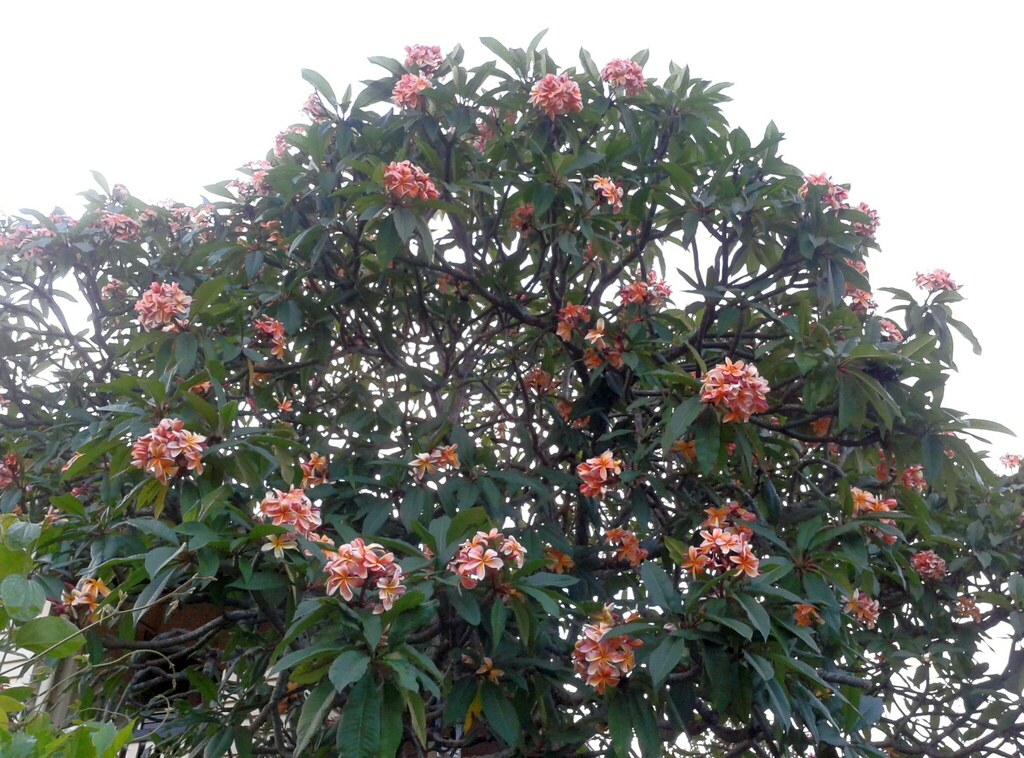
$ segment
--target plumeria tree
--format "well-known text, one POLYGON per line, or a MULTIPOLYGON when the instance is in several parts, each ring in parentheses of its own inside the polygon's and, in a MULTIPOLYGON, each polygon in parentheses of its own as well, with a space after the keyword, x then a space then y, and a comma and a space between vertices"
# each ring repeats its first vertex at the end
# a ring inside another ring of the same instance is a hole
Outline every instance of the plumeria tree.
POLYGON ((576 68, 560 68, 534 40, 525 51, 484 39, 499 60, 468 67, 461 51, 410 45, 404 59, 375 58, 387 76, 340 96, 314 71, 304 121, 285 129, 242 179, 211 186, 202 205, 151 204, 99 176, 81 217, 26 212, 0 224, 2 434, 0 597, 8 658, 0 703, 10 755, 113 755, 130 740, 150 742, 161 755, 400 756, 506 755, 1015 756, 1024 742, 1020 695, 1023 592, 1017 457, 1008 476, 994 474, 966 438, 1002 428, 943 405, 943 388, 953 366, 954 331, 975 340, 952 313, 961 293, 946 271, 920 275, 916 292, 888 288, 882 317, 867 274, 879 216, 828 175, 805 174, 782 160, 774 124, 757 140, 722 118, 723 89, 673 64, 661 80, 645 75, 646 52, 599 67, 584 50, 576 68), (987 646, 995 633, 1013 638, 993 656, 987 646))

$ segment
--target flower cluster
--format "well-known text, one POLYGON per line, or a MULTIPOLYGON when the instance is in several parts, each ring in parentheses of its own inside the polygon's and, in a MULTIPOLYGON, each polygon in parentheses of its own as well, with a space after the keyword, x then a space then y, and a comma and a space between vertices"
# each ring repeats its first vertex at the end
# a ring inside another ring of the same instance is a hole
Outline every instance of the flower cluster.
POLYGON ((975 599, 970 596, 966 595, 957 598, 957 604, 955 610, 957 616, 963 618, 970 618, 975 622, 982 622, 982 615, 978 607, 975 599))
POLYGON ((850 614, 861 622, 869 629, 874 628, 879 615, 879 604, 876 599, 872 599, 858 589, 856 589, 851 596, 842 598, 845 602, 844 611, 850 614))
POLYGON ((400 107, 414 109, 419 107, 421 100, 420 93, 433 87, 431 80, 422 74, 403 74, 394 87, 392 94, 392 101, 400 107))
POLYGON ((689 547, 687 555, 680 566, 696 577, 706 571, 720 574, 732 570, 739 576, 745 575, 752 578, 759 576, 759 560, 753 553, 750 543, 751 529, 739 521, 752 521, 756 519, 756 515, 734 502, 718 508, 709 508, 705 510, 707 517, 703 523, 706 529, 700 531, 701 545, 689 547))
POLYGON ((271 355, 282 360, 285 355, 285 329, 283 323, 268 316, 262 316, 251 323, 256 332, 256 337, 259 342, 271 345, 271 355))
POLYGON ((127 216, 122 214, 110 212, 105 212, 101 215, 100 224, 104 232, 114 240, 124 242, 139 240, 139 226, 134 220, 127 216))
POLYGON ((525 392, 532 392, 538 395, 544 395, 554 390, 555 386, 554 380, 551 374, 545 371, 539 366, 533 366, 523 375, 522 385, 525 392))
POLYGON ((919 464, 915 464, 903 470, 900 476, 900 480, 905 487, 912 489, 922 494, 928 487, 924 474, 923 466, 919 464))
POLYGON ((549 546, 545 548, 544 555, 547 560, 546 568, 553 573, 559 574, 563 574, 571 570, 575 567, 575 563, 570 555, 549 546))
POLYGON ((904 335, 892 321, 887 319, 881 319, 879 323, 882 340, 888 342, 900 343, 904 340, 904 335))
POLYGON ((564 423, 568 424, 572 429, 584 429, 588 428, 590 420, 589 416, 576 418, 572 418, 573 408, 573 404, 567 400, 563 399, 558 399, 555 404, 556 411, 564 423))
POLYGON ((291 134, 305 135, 306 131, 305 127, 301 125, 294 125, 282 131, 275 135, 273 152, 276 158, 281 158, 286 154, 291 146, 287 139, 291 134))
POLYGON ((198 475, 202 475, 203 467, 201 457, 207 446, 204 436, 196 434, 184 428, 184 423, 179 419, 164 418, 145 435, 139 438, 134 444, 131 451, 131 465, 149 474, 163 484, 167 484, 170 477, 183 476, 189 471, 193 471, 198 475))
POLYGON ((748 421, 751 415, 765 412, 769 409, 765 398, 769 388, 768 382, 758 374, 756 367, 741 360, 734 363, 727 357, 725 364, 718 364, 702 377, 701 401, 727 410, 722 422, 748 421))
POLYGON ((812 175, 804 176, 804 183, 799 190, 799 194, 802 198, 806 198, 810 186, 822 186, 826 188, 821 202, 834 210, 840 210, 848 207, 848 190, 840 185, 833 184, 830 178, 825 174, 812 175))
POLYGON ((820 614, 814 606, 810 604, 795 604, 794 609, 794 620, 797 626, 808 627, 823 623, 823 619, 820 614))
POLYGON ((431 72, 439 68, 443 60, 442 54, 439 46, 431 46, 415 44, 410 46, 405 47, 406 54, 405 65, 406 68, 418 68, 428 72, 431 72))
POLYGON ((1000 457, 1000 463, 1007 468, 1012 470, 1015 469, 1019 469, 1024 459, 1023 455, 1007 454, 1000 457))
POLYGON ((614 87, 624 87, 627 96, 633 97, 646 89, 646 81, 644 80, 642 67, 633 60, 614 59, 602 69, 601 78, 614 87))
POLYGON ((374 607, 373 614, 379 614, 392 609, 395 601, 407 592, 403 582, 404 577, 401 567, 396 563, 394 554, 375 543, 367 544, 359 537, 350 542, 340 545, 336 552, 330 552, 324 571, 328 576, 325 587, 326 593, 331 595, 337 592, 347 601, 352 601, 354 596, 353 590, 360 589, 360 600, 368 592, 377 591, 379 600, 374 607))
POLYGON ((303 105, 302 111, 312 122, 317 123, 327 120, 331 115, 320 99, 318 94, 314 91, 307 99, 303 105))
POLYGON ((873 312, 877 307, 877 303, 873 300, 871 292, 854 287, 847 283, 846 288, 845 295, 850 298, 849 308, 853 311, 860 314, 865 314, 873 312))
POLYGON ((646 280, 640 279, 621 286, 618 295, 622 305, 633 304, 647 304, 657 306, 661 305, 671 296, 671 289, 664 279, 659 278, 656 272, 652 271, 647 274, 646 280))
POLYGON ((300 466, 302 473, 301 489, 307 489, 326 483, 328 470, 328 463, 325 457, 313 452, 308 461, 300 461, 300 466))
MULTIPOLYGON (((500 677, 504 675, 504 671, 494 665, 493 660, 489 657, 483 655, 479 666, 474 670, 474 674, 487 677, 493 684, 498 684, 500 677)), ((470 666, 476 666, 476 664, 470 656, 464 655, 462 658, 463 663, 470 666)))
POLYGON ((385 167, 383 174, 385 190, 396 199, 400 200, 404 198, 433 200, 438 199, 439 193, 428 174, 419 167, 407 160, 399 162, 392 162, 385 167))
MULTIPOLYGON (((896 500, 891 498, 879 498, 871 493, 856 487, 851 487, 851 494, 853 498, 853 518, 872 513, 883 513, 890 512, 898 506, 896 500)), ((889 534, 877 529, 870 529, 868 532, 878 537, 887 544, 891 545, 895 543, 897 539, 896 535, 889 534)), ((882 518, 878 522, 895 527, 896 521, 882 518)))
POLYGON ((570 341, 572 338, 572 330, 579 324, 584 324, 589 323, 590 319, 586 306, 573 304, 567 304, 558 311, 558 323, 556 329, 557 335, 564 341, 570 341))
POLYGON ((582 110, 582 98, 579 85, 566 74, 548 74, 533 85, 529 100, 531 104, 535 105, 549 117, 553 118, 582 110))
POLYGON ((856 209, 867 215, 869 219, 868 223, 857 222, 853 222, 852 226, 855 233, 861 236, 868 237, 874 237, 877 230, 880 225, 879 214, 865 203, 861 202, 856 209))
POLYGON ((590 458, 577 466, 577 475, 583 480, 578 490, 584 495, 590 497, 602 497, 606 494, 608 486, 613 485, 622 471, 622 461, 614 458, 611 451, 606 451, 599 456, 590 458))
POLYGON ((101 579, 82 577, 77 583, 75 587, 65 592, 62 597, 62 602, 66 605, 74 607, 84 607, 89 609, 90 614, 94 611, 101 600, 109 595, 111 591, 101 579))
POLYGON ((177 283, 165 283, 153 282, 134 305, 134 309, 137 313, 139 323, 147 332, 160 327, 167 331, 172 331, 176 329, 178 319, 184 319, 187 315, 192 301, 192 297, 181 291, 177 283))
POLYGON ((408 464, 412 470, 413 476, 416 481, 422 480, 423 476, 434 472, 460 468, 460 463, 457 452, 457 445, 454 444, 435 448, 428 453, 422 453, 415 455, 414 459, 408 464))
POLYGON ((489 532, 479 531, 470 539, 463 542, 447 567, 449 571, 458 576, 462 587, 471 589, 489 577, 494 578, 507 560, 515 564, 516 568, 522 568, 525 562, 526 550, 513 536, 506 537, 494 528, 489 532))
POLYGON ((535 208, 533 204, 524 204, 514 209, 509 218, 509 227, 521 234, 527 233, 532 227, 535 208))
MULTIPOLYGON (((602 694, 607 687, 616 687, 622 677, 629 674, 635 666, 634 648, 641 647, 643 643, 626 635, 608 636, 617 624, 615 617, 607 608, 602 617, 589 624, 583 625, 581 638, 575 644, 573 655, 574 667, 578 674, 586 679, 586 683, 602 694)), ((627 624, 632 618, 632 614, 626 614, 621 620, 627 624)))
POLYGON ((631 567, 638 567, 648 556, 648 551, 640 546, 637 536, 631 532, 621 528, 614 528, 607 531, 605 535, 605 541, 610 546, 616 547, 614 557, 628 562, 631 567))
POLYGON ((623 190, 620 183, 616 183, 612 179, 595 175, 591 179, 593 189, 600 197, 602 201, 612 205, 612 213, 617 213, 622 209, 622 205, 623 190))
POLYGON ((104 285, 101 290, 100 296, 103 301, 122 298, 125 294, 124 283, 115 278, 111 278, 109 282, 104 285))
POLYGON ((945 560, 931 550, 913 553, 910 560, 912 566, 922 579, 928 580, 939 581, 945 577, 947 569, 945 560))
POLYGON ((939 291, 956 291, 959 287, 951 278, 950 273, 942 269, 937 269, 929 273, 925 274, 918 273, 914 280, 916 285, 931 293, 939 291))
POLYGON ((17 480, 20 468, 18 459, 14 454, 9 454, 0 460, 0 491, 8 489, 17 480))
POLYGON ((257 508, 257 515, 262 519, 270 519, 274 526, 290 526, 301 536, 318 541, 312 533, 322 524, 319 510, 305 494, 303 489, 291 487, 288 493, 275 489, 267 493, 257 508))

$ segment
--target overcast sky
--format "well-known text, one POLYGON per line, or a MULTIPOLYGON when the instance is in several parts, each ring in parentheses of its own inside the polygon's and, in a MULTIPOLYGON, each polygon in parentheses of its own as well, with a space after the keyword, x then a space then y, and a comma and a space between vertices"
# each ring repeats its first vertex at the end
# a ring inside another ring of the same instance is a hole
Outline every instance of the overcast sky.
MULTIPOLYGON (((910 288, 915 271, 949 269, 967 299, 954 314, 972 325, 986 352, 978 359, 963 344, 946 404, 1024 432, 1024 407, 1015 391, 1024 365, 1018 328, 1024 267, 1017 201, 1024 169, 1020 140, 1022 120, 1021 7, 1019 3, 771 2, 397 2, 378 3, 316 2, 53 2, 8 0, 3 11, 1 144, 5 151, 0 191, 0 211, 79 209, 76 193, 92 186, 91 168, 151 203, 169 197, 193 203, 204 185, 232 177, 235 167, 264 157, 279 129, 300 120, 299 108, 311 89, 300 77, 301 67, 317 69, 341 92, 349 82, 385 75, 365 60, 373 54, 401 58, 405 44, 464 45, 469 67, 492 57, 476 40, 495 35, 507 45, 525 47, 535 32, 549 28, 545 44, 558 65, 575 65, 579 46, 588 47, 598 64, 648 48, 652 51, 645 75, 664 79, 669 60, 689 64, 695 76, 734 83, 727 112, 731 122, 758 136, 770 119, 786 134, 783 155, 809 173, 827 172, 838 182, 850 182, 852 202, 866 201, 881 213, 880 252, 868 263, 873 285, 910 288)), ((1024 452, 1024 441, 996 437, 992 452, 1024 452)))

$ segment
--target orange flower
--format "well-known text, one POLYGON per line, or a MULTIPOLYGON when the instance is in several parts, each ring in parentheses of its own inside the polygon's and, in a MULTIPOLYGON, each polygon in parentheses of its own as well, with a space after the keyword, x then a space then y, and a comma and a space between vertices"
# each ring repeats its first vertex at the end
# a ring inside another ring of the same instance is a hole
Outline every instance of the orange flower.
POLYGON ((616 213, 620 211, 622 207, 622 203, 623 191, 620 185, 608 178, 594 175, 591 180, 594 191, 598 193, 603 201, 612 205, 612 212, 616 213))
POLYGON ((419 107, 421 100, 420 93, 433 87, 431 80, 422 75, 404 74, 398 81, 393 90, 392 99, 395 104, 401 107, 414 109, 419 107))
POLYGON ((305 494, 303 489, 291 487, 288 493, 275 489, 267 493, 257 508, 257 515, 261 518, 269 518, 275 526, 285 525, 293 527, 298 534, 308 538, 321 524, 319 508, 313 504, 305 494))
POLYGON ((736 564, 736 569, 737 575, 746 575, 751 578, 756 578, 759 574, 759 559, 753 554, 748 545, 744 543, 738 555, 734 555, 730 556, 730 561, 736 564))
POLYGON ((480 667, 476 669, 474 673, 478 675, 484 675, 494 683, 497 684, 500 677, 504 674, 503 670, 495 667, 491 658, 484 656, 480 667))
POLYGON ((458 446, 455 444, 436 448, 433 454, 435 454, 440 468, 448 467, 454 469, 460 468, 460 462, 456 451, 458 446))
POLYGON ((711 561, 710 557, 696 547, 689 545, 688 552, 688 557, 683 560, 681 567, 685 570, 690 571, 693 577, 700 575, 705 569, 711 561))
POLYGON ((695 460, 696 456, 696 445, 694 440, 679 440, 672 444, 670 451, 672 453, 682 455, 686 460, 691 461, 695 460))
POLYGON ((580 323, 588 323, 590 319, 589 315, 585 306, 572 304, 568 304, 558 311, 558 323, 556 328, 556 332, 563 341, 570 341, 572 337, 572 329, 580 323))
POLYGON ((704 376, 700 401, 724 408, 727 412, 722 420, 726 423, 736 421, 746 422, 754 414, 765 413, 768 409, 766 398, 769 386, 766 380, 760 377, 755 366, 739 361, 734 363, 726 357, 726 363, 717 365, 704 376))
POLYGON ((931 550, 927 550, 914 553, 910 559, 911 564, 916 572, 920 575, 922 579, 936 581, 941 581, 946 575, 947 568, 946 563, 943 559, 931 550))
POLYGON ((536 106, 550 118, 582 110, 582 100, 579 86, 566 74, 557 75, 553 74, 548 74, 532 86, 529 102, 536 106))
POLYGON ((279 321, 268 316, 263 316, 253 322, 253 326, 256 331, 256 339, 262 343, 271 345, 271 355, 280 359, 285 357, 285 341, 286 337, 284 325, 279 321))
POLYGON ((535 208, 533 204, 526 204, 516 208, 509 217, 509 226, 513 229, 521 234, 529 232, 532 227, 535 208))
POLYGON ((615 557, 628 562, 631 567, 638 567, 648 555, 648 551, 640 547, 639 541, 635 534, 620 528, 616 528, 606 531, 605 542, 611 546, 619 545, 615 551, 615 557))
POLYGON ((310 455, 309 461, 300 461, 300 467, 303 475, 301 485, 302 489, 306 489, 323 484, 327 481, 327 459, 315 452, 310 455))
POLYGON ((558 550, 552 547, 545 548, 545 556, 548 560, 547 567, 549 571, 558 574, 562 574, 568 571, 575 567, 575 563, 569 555, 558 550))
POLYGON ((405 198, 433 200, 438 199, 439 193, 427 173, 407 160, 399 162, 392 162, 385 167, 383 174, 385 190, 394 198, 400 200, 405 198))
POLYGON ((855 618, 862 622, 867 628, 872 629, 876 624, 879 614, 879 604, 877 600, 872 599, 858 589, 854 591, 852 596, 842 598, 847 603, 844 607, 844 611, 851 614, 855 618))
POLYGON ((643 75, 642 67, 633 60, 614 59, 602 69, 601 78, 615 87, 624 87, 627 96, 632 97, 645 90, 646 84, 643 75))
POLYGON ((797 626, 808 627, 823 623, 823 619, 814 606, 809 604, 796 604, 794 607, 794 619, 797 626))
POLYGON ((603 317, 596 322, 593 329, 589 330, 585 336, 585 340, 595 348, 600 349, 604 349, 608 347, 604 333, 605 323, 603 317))
POLYGON ((298 549, 294 536, 288 533, 268 535, 266 544, 261 547, 261 551, 273 551, 274 556, 278 558, 283 558, 285 550, 289 550, 298 549))
POLYGON ((177 283, 166 284, 153 282, 135 304, 134 308, 138 315, 138 321, 144 330, 149 331, 161 327, 165 331, 174 330, 176 320, 187 316, 192 300, 190 296, 181 291, 177 283))
POLYGON ((131 453, 132 458, 131 465, 148 473, 163 484, 167 484, 169 477, 182 476, 188 471, 193 471, 198 475, 202 475, 203 469, 201 457, 206 448, 205 437, 193 433, 185 429, 181 420, 165 418, 147 434, 140 438, 134 443, 131 453))

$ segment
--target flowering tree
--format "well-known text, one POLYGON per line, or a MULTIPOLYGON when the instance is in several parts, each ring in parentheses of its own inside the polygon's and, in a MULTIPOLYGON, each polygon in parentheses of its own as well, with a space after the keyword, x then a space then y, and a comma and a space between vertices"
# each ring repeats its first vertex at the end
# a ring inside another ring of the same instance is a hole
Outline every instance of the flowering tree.
POLYGON ((960 295, 946 271, 920 275, 921 296, 891 288, 895 318, 877 315, 866 268, 879 217, 826 175, 805 175, 782 160, 774 124, 756 141, 722 119, 723 89, 673 65, 663 81, 644 78, 645 53, 598 68, 584 51, 577 69, 559 69, 535 40, 525 52, 485 40, 499 60, 466 69, 461 52, 414 45, 403 61, 375 57, 388 76, 340 97, 313 71, 305 122, 280 133, 271 152, 198 206, 147 203, 101 178, 81 218, 33 213, 0 225, 2 433, 0 583, 6 646, 32 654, 31 677, 0 694, 10 724, 0 740, 33 755, 112 755, 129 739, 147 739, 169 755, 811 755, 1011 755, 1024 744, 1019 687, 1023 595, 1017 478, 996 477, 963 438, 999 427, 943 406, 943 382, 954 367, 952 329, 974 339, 951 312, 960 295), (1015 637, 1005 666, 988 667, 985 641, 998 626, 1015 637))

